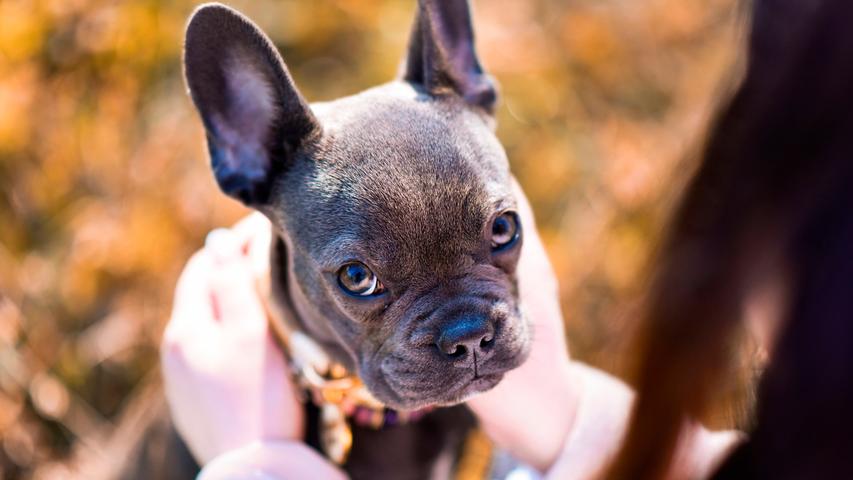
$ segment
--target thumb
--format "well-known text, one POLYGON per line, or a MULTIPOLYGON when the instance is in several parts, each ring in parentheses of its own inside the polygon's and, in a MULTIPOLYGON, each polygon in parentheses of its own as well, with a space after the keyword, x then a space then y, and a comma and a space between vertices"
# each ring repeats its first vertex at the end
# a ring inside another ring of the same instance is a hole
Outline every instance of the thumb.
POLYGON ((238 326, 242 329, 266 327, 266 314, 258 294, 256 279, 252 272, 250 260, 243 252, 241 244, 234 232, 228 229, 216 229, 209 233, 205 243, 205 250, 209 251, 213 259, 213 264, 208 282, 212 302, 214 306, 214 318, 222 323, 225 327, 238 326))

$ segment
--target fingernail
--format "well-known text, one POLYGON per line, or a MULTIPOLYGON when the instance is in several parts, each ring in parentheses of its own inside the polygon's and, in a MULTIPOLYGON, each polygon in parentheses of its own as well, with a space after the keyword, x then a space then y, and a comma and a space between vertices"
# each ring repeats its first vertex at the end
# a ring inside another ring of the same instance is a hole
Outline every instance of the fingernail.
POLYGON ((205 242, 205 248, 213 254, 215 260, 221 262, 233 259, 240 254, 240 245, 235 235, 230 229, 222 228, 217 228, 208 233, 205 242))

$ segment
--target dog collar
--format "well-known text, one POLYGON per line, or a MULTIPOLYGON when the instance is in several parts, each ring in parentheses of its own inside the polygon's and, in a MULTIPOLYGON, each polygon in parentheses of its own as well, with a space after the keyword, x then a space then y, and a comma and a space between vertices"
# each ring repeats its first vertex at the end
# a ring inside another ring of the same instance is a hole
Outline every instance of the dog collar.
POLYGON ((288 358, 288 362, 294 382, 308 395, 302 399, 311 401, 320 409, 320 440, 322 449, 329 459, 340 465, 345 462, 352 447, 352 431, 349 422, 376 429, 417 421, 432 409, 428 407, 410 412, 393 410, 385 406, 371 394, 358 376, 349 372, 343 365, 333 361, 318 343, 299 329, 295 328, 289 311, 272 297, 269 278, 265 277, 258 281, 258 289, 264 305, 272 332, 288 358))

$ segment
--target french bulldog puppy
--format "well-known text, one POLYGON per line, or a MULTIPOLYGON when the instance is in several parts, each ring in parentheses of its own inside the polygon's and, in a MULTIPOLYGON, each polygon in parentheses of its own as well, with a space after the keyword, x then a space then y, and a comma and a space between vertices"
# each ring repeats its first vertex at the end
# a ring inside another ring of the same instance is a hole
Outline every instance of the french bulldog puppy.
MULTIPOLYGON (((224 5, 206 4, 197 9, 188 24, 184 55, 186 82, 205 127, 213 174, 223 192, 266 215, 273 225, 272 282, 276 300, 291 311, 301 329, 320 343, 330 356, 360 376, 372 394, 390 408, 401 410, 453 406, 495 386, 506 372, 523 363, 529 350, 529 327, 519 308, 515 271, 522 243, 522 231, 510 185, 511 178, 505 152, 494 134, 495 87, 476 57, 470 11, 466 0, 420 0, 401 76, 391 82, 342 99, 309 105, 301 95, 274 45, 250 20, 224 5)), ((354 451, 345 468, 356 477, 397 478, 440 476, 432 466, 446 445, 457 446, 462 435, 451 431, 471 427, 470 415, 458 408, 440 408, 420 422, 440 446, 426 447, 417 423, 373 432, 355 430, 354 451), (372 451, 366 443, 388 444, 372 451), (384 466, 382 456, 396 458, 384 466), (400 448, 422 449, 409 454, 400 448), (432 447, 436 455, 423 455, 432 447)))

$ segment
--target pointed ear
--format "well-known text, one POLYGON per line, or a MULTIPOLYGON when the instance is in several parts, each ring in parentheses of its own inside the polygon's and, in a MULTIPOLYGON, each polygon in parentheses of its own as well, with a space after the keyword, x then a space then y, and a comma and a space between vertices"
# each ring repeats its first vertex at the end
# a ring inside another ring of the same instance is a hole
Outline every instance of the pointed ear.
POLYGON ((483 70, 476 55, 470 9, 467 0, 419 0, 417 13, 411 36, 403 73, 403 80, 423 85, 431 94, 438 95, 450 92, 458 94, 470 105, 482 108, 492 114, 497 97, 496 90, 490 78, 483 70))
POLYGON ((218 184, 225 193, 252 207, 267 203, 272 180, 286 165, 303 142, 319 133, 320 127, 306 102, 296 88, 278 52, 266 36, 248 19, 234 10, 219 4, 207 4, 198 8, 190 19, 186 33, 184 55, 185 78, 193 101, 205 125, 212 166, 218 184))

